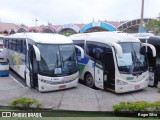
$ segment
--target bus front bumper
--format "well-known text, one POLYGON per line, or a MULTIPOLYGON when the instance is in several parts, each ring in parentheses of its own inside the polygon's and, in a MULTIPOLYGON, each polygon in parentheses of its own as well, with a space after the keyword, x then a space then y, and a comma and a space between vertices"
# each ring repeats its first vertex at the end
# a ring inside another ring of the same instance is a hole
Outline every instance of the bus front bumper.
POLYGON ((132 83, 134 82, 130 82, 129 84, 129 82, 125 85, 116 85, 115 90, 116 93, 122 93, 134 91, 140 90, 145 88, 148 87, 149 79, 149 77, 146 77, 148 78, 144 78, 146 79, 138 82, 132 83))
POLYGON ((76 79, 71 82, 67 83, 59 84, 55 85, 41 82, 39 82, 39 86, 38 90, 41 92, 44 92, 53 91, 65 89, 75 87, 77 87, 78 79, 77 77, 76 79))

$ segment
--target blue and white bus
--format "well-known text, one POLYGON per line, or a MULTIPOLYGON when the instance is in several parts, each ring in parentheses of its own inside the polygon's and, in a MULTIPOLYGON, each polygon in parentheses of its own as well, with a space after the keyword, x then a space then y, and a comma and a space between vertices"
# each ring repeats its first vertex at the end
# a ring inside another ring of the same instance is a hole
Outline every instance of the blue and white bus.
MULTIPOLYGON (((56 34, 40 33, 18 33, 13 35, 7 36, 4 37, 4 50, 5 58, 9 63, 10 68, 11 68, 23 78, 26 80, 26 84, 30 87, 36 88, 37 89, 41 92, 51 91, 56 90, 64 89, 72 87, 76 87, 77 85, 79 73, 78 69, 76 56, 75 51, 75 46, 72 41, 72 40, 64 36, 56 34)), ((80 47, 76 46, 80 50, 82 54, 82 58, 83 58, 84 52, 80 47)))
POLYGON ((93 33, 77 34, 69 37, 73 40, 74 44, 79 46, 83 48, 85 52, 85 56, 84 59, 80 58, 80 53, 77 49, 77 54, 78 58, 80 73, 80 79, 84 81, 86 85, 92 88, 92 87, 96 87, 101 89, 113 91, 117 93, 121 93, 126 92, 142 89, 148 86, 149 78, 148 64, 145 51, 145 47, 143 46, 148 46, 152 49, 153 55, 154 56, 156 56, 156 52, 154 46, 151 45, 146 43, 141 43, 140 40, 130 35, 124 33, 108 32, 97 32, 93 33))

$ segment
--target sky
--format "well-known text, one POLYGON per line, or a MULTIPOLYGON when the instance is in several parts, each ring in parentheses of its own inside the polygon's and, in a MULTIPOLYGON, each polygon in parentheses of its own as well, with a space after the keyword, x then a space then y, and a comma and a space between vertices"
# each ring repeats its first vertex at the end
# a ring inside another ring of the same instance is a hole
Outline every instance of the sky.
MULTIPOLYGON (((86 24, 92 22, 93 20, 96 21, 100 20, 103 21, 107 20, 108 21, 123 21, 136 19, 140 18, 141 14, 141 4, 142 0, 0 0, 0 22, 3 22, 19 24, 24 24, 28 26, 43 25, 48 25, 46 24, 51 23, 54 25, 60 25, 73 23, 74 24, 78 23, 82 23, 86 24), (37 18, 37 22, 35 22, 36 20, 37 18)), ((160 14, 160 0, 144 0, 144 18, 155 18, 159 16, 160 14)))

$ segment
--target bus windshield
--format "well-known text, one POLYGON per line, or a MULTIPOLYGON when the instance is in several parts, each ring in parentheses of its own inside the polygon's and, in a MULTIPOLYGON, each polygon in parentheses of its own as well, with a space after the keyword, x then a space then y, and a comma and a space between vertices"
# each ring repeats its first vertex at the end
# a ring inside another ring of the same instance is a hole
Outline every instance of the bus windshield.
POLYGON ((119 68, 120 73, 125 74, 135 74, 144 72, 148 70, 147 57, 146 59, 145 48, 140 46, 142 45, 141 44, 137 42, 124 42, 122 43, 123 42, 119 43, 121 45, 123 52, 123 57, 121 58, 120 59, 117 55, 118 70, 119 68))
POLYGON ((44 75, 51 76, 60 76, 72 74, 78 71, 77 61, 75 51, 74 45, 72 44, 59 45, 51 44, 37 44, 38 49, 39 48, 41 55, 41 61, 39 63, 39 73, 44 75))

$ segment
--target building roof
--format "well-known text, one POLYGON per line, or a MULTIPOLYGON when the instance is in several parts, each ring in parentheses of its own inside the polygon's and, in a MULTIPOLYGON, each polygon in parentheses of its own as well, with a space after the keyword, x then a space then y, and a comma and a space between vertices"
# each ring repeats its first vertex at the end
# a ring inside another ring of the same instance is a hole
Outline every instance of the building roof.
POLYGON ((51 25, 56 29, 61 25, 51 25))
POLYGON ((104 21, 116 27, 117 28, 121 23, 116 21, 104 21))
POLYGON ((5 31, 9 31, 9 32, 13 29, 17 31, 19 27, 19 26, 13 23, 4 23, 0 22, 0 31, 1 33, 5 31))
POLYGON ((81 28, 85 25, 87 24, 74 24, 77 26, 80 28, 81 28))

